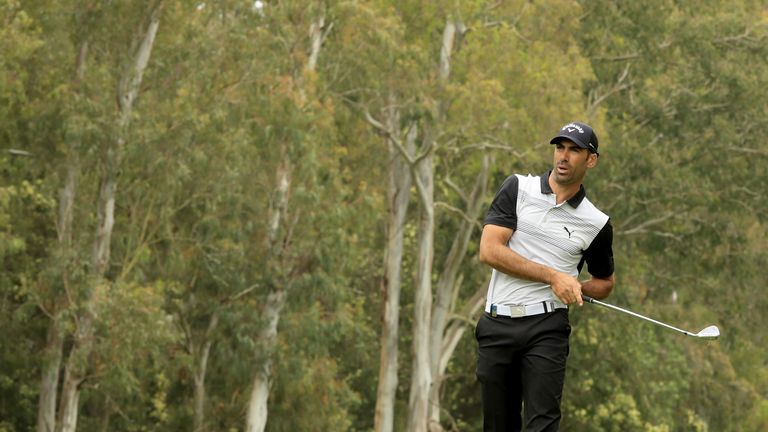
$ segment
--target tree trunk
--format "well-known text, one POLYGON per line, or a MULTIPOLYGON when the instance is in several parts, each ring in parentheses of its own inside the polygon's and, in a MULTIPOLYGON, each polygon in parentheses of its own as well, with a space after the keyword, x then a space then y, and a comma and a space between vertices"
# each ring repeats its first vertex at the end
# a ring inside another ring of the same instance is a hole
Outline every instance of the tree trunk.
MULTIPOLYGON (((432 156, 438 133, 445 121, 446 102, 439 99, 437 116, 431 128, 425 128, 424 142, 421 156, 415 160, 416 166, 412 167, 420 199, 422 214, 419 229, 419 251, 417 281, 414 306, 414 326, 413 345, 414 353, 411 392, 409 399, 409 410, 408 431, 423 432, 429 428, 430 408, 429 401, 434 379, 432 372, 430 329, 432 322, 431 314, 432 310, 432 265, 434 250, 434 170, 432 156)), ((448 16, 442 35, 438 76, 439 83, 443 86, 447 85, 451 68, 451 58, 457 33, 457 22, 448 16)))
POLYGON ((457 281, 458 272, 464 260, 472 233, 476 225, 475 221, 480 215, 487 186, 490 156, 485 155, 483 159, 481 170, 476 179, 473 189, 467 198, 465 215, 460 224, 457 232, 437 283, 430 333, 430 370, 433 380, 430 396, 430 430, 434 432, 442 430, 440 419, 440 392, 444 370, 440 371, 441 357, 442 351, 445 344, 444 336, 449 314, 454 306, 455 300, 458 294, 459 285, 457 281))
POLYGON ((277 237, 288 206, 290 197, 292 164, 287 154, 287 150, 283 147, 283 152, 281 165, 277 168, 275 197, 270 209, 271 213, 269 226, 265 246, 271 251, 275 251, 275 248, 280 248, 277 244, 277 237))
MULTIPOLYGON (((54 432, 56 428, 56 407, 58 388, 63 351, 64 339, 62 324, 62 311, 66 306, 66 295, 56 292, 52 314, 52 320, 49 326, 43 358, 42 371, 37 420, 37 432, 54 432)), ((63 259, 61 279, 65 292, 69 290, 69 274, 72 252, 72 227, 74 203, 77 192, 77 184, 80 167, 79 150, 80 142, 68 141, 67 146, 66 174, 63 186, 59 194, 59 212, 57 224, 57 237, 60 254, 58 259, 63 259)), ((73 86, 78 91, 86 70, 86 62, 89 45, 86 41, 81 44, 77 54, 73 86)))
POLYGON ((326 32, 325 31, 325 16, 321 15, 311 24, 309 32, 310 40, 310 49, 308 61, 306 68, 306 70, 315 72, 317 63, 326 32))
POLYGON ((440 356, 440 360, 438 366, 438 376, 444 376, 448 363, 464 333, 469 328, 473 328, 477 320, 478 312, 482 311, 485 304, 487 291, 487 284, 480 285, 462 309, 450 323, 446 329, 440 356))
POLYGON ((110 432, 110 425, 111 417, 113 413, 112 403, 111 399, 108 395, 104 401, 104 405, 102 408, 101 417, 101 421, 99 427, 100 432, 110 432))
POLYGON ((281 312, 285 304, 286 298, 286 292, 282 289, 274 289, 268 296, 262 315, 266 323, 257 337, 260 342, 261 356, 256 359, 257 368, 247 409, 246 432, 264 432, 268 417, 268 400, 272 377, 272 358, 277 338, 277 328, 281 312))
POLYGON ((76 430, 79 408, 80 386, 85 379, 89 360, 93 345, 93 322, 94 314, 92 310, 84 312, 78 321, 76 332, 74 336, 75 345, 70 352, 66 365, 61 397, 60 410, 56 432, 72 432, 76 430))
MULTIPOLYGON (((271 386, 272 372, 272 357, 277 336, 277 327, 282 309, 286 300, 286 294, 283 283, 276 283, 270 290, 261 315, 264 324, 256 339, 260 351, 255 361, 255 369, 253 385, 247 406, 246 432, 261 432, 265 429, 268 416, 268 399, 271 386)), ((291 184, 292 164, 288 154, 288 150, 283 145, 282 152, 282 161, 276 173, 276 196, 271 206, 270 223, 265 244, 266 249, 275 256, 270 266, 276 267, 280 266, 279 259, 283 252, 284 242, 279 242, 278 237, 285 218, 290 196, 291 184)), ((276 268, 278 274, 287 269, 276 268)))
MULTIPOLYGON (((384 301, 380 359, 374 426, 375 432, 392 432, 394 425, 394 410, 397 382, 398 359, 399 307, 401 284, 401 270, 403 251, 403 229, 407 213, 410 192, 411 180, 408 164, 392 142, 387 140, 390 158, 389 180, 388 191, 387 247, 385 255, 385 278, 383 282, 384 301)), ((388 118, 389 130, 397 132, 400 128, 400 121, 395 102, 391 100, 388 118)), ((414 124, 408 131, 405 147, 408 152, 413 152, 417 135, 417 128, 414 124)))
POLYGON ((198 354, 198 367, 194 375, 194 415, 193 432, 201 432, 205 430, 205 404, 206 394, 205 381, 207 370, 207 366, 213 341, 213 334, 218 324, 219 315, 215 311, 210 320, 200 352, 198 354))
MULTIPOLYGON (((271 287, 262 315, 264 326, 257 336, 257 344, 261 349, 261 354, 255 361, 255 369, 253 385, 247 406, 246 432, 261 432, 265 429, 268 417, 268 401, 272 378, 272 358, 277 339, 277 329, 281 313, 286 301, 288 293, 285 289, 287 283, 283 280, 271 287)), ((286 242, 278 242, 279 231, 285 228, 286 213, 289 207, 291 187, 291 178, 294 165, 290 157, 288 148, 285 144, 282 149, 281 163, 277 170, 276 197, 272 205, 266 242, 267 250, 277 258, 284 256, 286 242)), ((320 52, 327 32, 324 13, 311 23, 309 30, 309 51, 308 60, 302 72, 302 78, 298 79, 296 90, 300 105, 306 105, 307 99, 304 76, 315 71, 320 52)), ((290 264, 276 259, 273 265, 277 274, 290 274, 290 264)))
POLYGON ((37 432, 54 432, 56 423, 56 401, 62 356, 63 344, 63 337, 61 331, 60 324, 61 316, 56 312, 49 325, 46 345, 43 356, 43 370, 40 390, 37 423, 37 432))
MULTIPOLYGON (((434 192, 433 179, 434 171, 431 150, 427 150, 426 154, 420 159, 412 170, 419 194, 421 209, 421 214, 419 228, 419 242, 414 307, 413 330, 413 358, 411 384, 409 400, 408 432, 423 432, 427 430, 429 406, 429 393, 432 379, 430 372, 429 345, 430 327, 432 303, 432 284, 431 280, 434 249, 434 192)), ((432 137, 428 130, 425 136, 425 148, 430 149, 432 137)))
MULTIPOLYGON (((37 428, 37 432, 51 432, 61 429, 57 426, 56 417, 56 401, 63 351, 64 336, 62 326, 62 313, 60 309, 65 309, 67 295, 56 295, 52 320, 49 326, 45 354, 43 361, 43 373, 39 400, 37 428)), ((59 207, 58 238, 61 254, 64 258, 62 277, 62 282, 65 291, 69 291, 69 259, 71 255, 72 215, 77 186, 77 176, 79 169, 79 162, 77 144, 70 144, 65 182, 59 197, 59 207)), ((72 396, 63 392, 62 397, 62 410, 65 405, 63 398, 67 394, 67 403, 72 400, 72 396)))
POLYGON ((83 294, 82 299, 83 309, 77 321, 77 327, 74 337, 74 343, 66 364, 64 383, 62 389, 59 423, 56 429, 60 432, 72 432, 76 431, 80 388, 86 377, 89 359, 93 349, 94 323, 98 316, 97 311, 100 293, 105 287, 104 277, 109 263, 112 233, 114 225, 114 210, 118 173, 134 101, 138 95, 143 75, 148 63, 159 25, 160 4, 157 4, 150 14, 146 30, 140 38, 133 62, 120 81, 118 89, 118 101, 119 111, 116 123, 114 140, 107 147, 105 157, 105 172, 101 183, 97 207, 98 223, 93 247, 91 276, 87 282, 90 287, 83 294))
POLYGON ((76 430, 77 419, 79 406, 79 383, 72 379, 65 379, 62 391, 62 401, 61 399, 62 408, 59 415, 59 420, 56 428, 57 432, 74 431, 76 430))
POLYGON ((451 59, 453 52, 453 48, 456 36, 457 27, 456 23, 450 17, 446 21, 442 38, 438 76, 439 80, 445 84, 450 76, 451 64, 451 59))

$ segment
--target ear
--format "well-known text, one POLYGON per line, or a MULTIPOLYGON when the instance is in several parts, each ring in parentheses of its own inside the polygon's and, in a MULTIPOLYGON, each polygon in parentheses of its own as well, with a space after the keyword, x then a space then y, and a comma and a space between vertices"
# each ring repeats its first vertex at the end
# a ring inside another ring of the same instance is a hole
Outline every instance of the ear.
POLYGON ((587 167, 589 168, 593 168, 597 165, 598 161, 598 155, 593 153, 588 154, 587 167))

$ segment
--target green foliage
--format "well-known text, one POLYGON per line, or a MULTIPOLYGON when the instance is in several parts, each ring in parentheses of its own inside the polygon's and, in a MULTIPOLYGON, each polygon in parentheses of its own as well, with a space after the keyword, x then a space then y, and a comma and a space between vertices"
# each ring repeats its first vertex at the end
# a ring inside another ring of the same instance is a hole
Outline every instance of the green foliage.
MULTIPOLYGON (((766 209, 762 199, 768 149, 760 138, 767 134, 766 6, 759 1, 717 2, 655 0, 648 2, 350 0, 319 2, 164 2, 157 38, 132 116, 118 182, 111 264, 102 287, 88 285, 103 151, 114 137, 116 87, 150 2, 0 1, 0 341, 0 431, 30 430, 36 421, 43 351, 51 318, 58 316, 68 336, 75 328, 76 305, 84 293, 98 295, 97 333, 79 419, 82 430, 183 430, 192 428, 194 376, 201 371, 202 346, 211 342, 206 378, 205 425, 212 430, 240 430, 254 372, 266 354, 258 337, 269 289, 285 288, 289 298, 279 320, 268 430, 371 430, 378 366, 388 153, 383 140, 361 114, 366 111, 377 118, 394 103, 403 129, 413 124, 436 133, 436 280, 459 224, 464 190, 474 183, 484 155, 493 154, 489 192, 512 172, 541 172, 551 164, 546 137, 566 119, 586 119, 599 131, 602 152, 599 167, 588 176, 588 194, 614 220, 618 287, 610 301, 689 329, 715 322, 724 333, 720 341, 704 344, 589 306, 572 311, 573 334, 564 401, 563 430, 627 431, 764 430, 767 423, 763 275, 766 264, 766 209), (59 199, 70 168, 77 174, 71 243, 60 239, 59 199), (459 20, 467 30, 456 40, 447 83, 436 76, 445 20, 459 20), (267 247, 272 218, 280 197, 277 172, 290 167, 290 191, 273 246, 267 247), (316 68, 309 70, 309 28, 321 13, 325 18, 324 39, 316 68), (78 54, 85 53, 81 74, 77 70, 78 54)), ((443 389, 444 426, 453 430, 477 430, 481 425, 479 391, 474 375, 475 345, 470 324, 449 366, 443 389)), ((417 214, 410 214, 405 230, 397 425, 405 428, 417 214)), ((487 282, 488 270, 476 262, 477 230, 460 272, 459 304, 487 282)))
MULTIPOLYGON (((622 245, 624 258, 618 258, 620 298, 648 304, 649 312, 694 326, 714 321, 726 329, 724 343, 706 351, 696 350, 685 352, 689 370, 700 372, 691 376, 690 392, 681 410, 689 413, 691 423, 714 430, 753 430, 741 424, 755 401, 748 371, 734 369, 735 353, 754 349, 751 331, 758 322, 749 314, 739 314, 749 302, 743 295, 758 299, 751 287, 762 283, 743 279, 764 260, 764 252, 748 247, 762 239, 751 237, 764 218, 764 209, 744 197, 761 188, 755 181, 763 176, 764 147, 750 138, 756 130, 765 130, 762 95, 752 91, 768 77, 763 69, 746 69, 735 65, 752 64, 764 49, 753 42, 766 34, 765 10, 746 1, 737 7, 721 9, 713 4, 659 1, 652 6, 589 3, 593 26, 579 37, 591 56, 597 79, 589 85, 597 92, 604 91, 626 72, 627 89, 606 98, 612 134, 601 168, 609 173, 595 180, 597 194, 605 196, 604 205, 617 223, 617 244, 622 245), (726 389, 719 385, 726 380, 739 383, 726 389), (714 370, 706 366, 712 361, 719 365, 714 370), (728 379, 716 371, 727 371, 728 379)), ((642 418, 656 417, 657 410, 649 411, 642 418)), ((672 429, 683 427, 670 422, 672 429)))
POLYGON ((575 430, 587 428, 604 431, 633 430, 666 430, 672 430, 680 419, 679 410, 685 406, 681 398, 688 393, 691 377, 682 348, 667 338, 660 337, 661 332, 641 322, 623 323, 627 318, 612 316, 612 312, 580 310, 572 314, 573 327, 572 346, 567 380, 568 384, 564 400, 564 418, 563 427, 575 430))
POLYGON ((366 430, 365 425, 353 425, 354 411, 369 412, 372 407, 368 403, 365 411, 360 411, 364 400, 375 394, 375 387, 371 388, 376 371, 366 370, 378 353, 369 348, 377 342, 377 335, 367 329, 370 320, 359 301, 354 300, 331 315, 329 306, 319 303, 296 314, 289 313, 283 328, 285 338, 280 348, 278 374, 286 378, 289 384, 275 392, 273 410, 277 420, 270 423, 270 430, 366 430), (320 412, 325 414, 321 417, 316 416, 320 412), (356 392, 353 385, 360 386, 356 392))

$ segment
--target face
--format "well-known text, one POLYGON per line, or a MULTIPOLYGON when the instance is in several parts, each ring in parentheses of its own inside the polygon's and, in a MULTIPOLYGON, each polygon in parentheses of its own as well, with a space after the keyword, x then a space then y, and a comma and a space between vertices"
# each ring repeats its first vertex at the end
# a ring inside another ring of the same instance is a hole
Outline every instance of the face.
POLYGON ((580 147, 568 139, 564 139, 555 144, 553 174, 554 181, 558 184, 563 186, 575 184, 581 184, 586 174, 587 169, 594 167, 597 162, 597 155, 591 153, 586 149, 580 147))

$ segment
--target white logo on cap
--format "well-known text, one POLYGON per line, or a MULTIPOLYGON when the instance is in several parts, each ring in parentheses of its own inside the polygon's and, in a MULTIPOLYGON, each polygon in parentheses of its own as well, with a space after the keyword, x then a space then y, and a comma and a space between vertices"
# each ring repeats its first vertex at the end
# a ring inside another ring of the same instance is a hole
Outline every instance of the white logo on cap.
POLYGON ((573 123, 569 123, 562 128, 562 130, 566 130, 569 132, 573 132, 574 130, 578 130, 580 134, 581 133, 585 133, 584 132, 583 128, 573 123))

